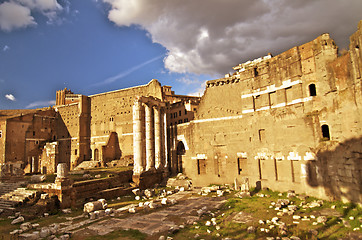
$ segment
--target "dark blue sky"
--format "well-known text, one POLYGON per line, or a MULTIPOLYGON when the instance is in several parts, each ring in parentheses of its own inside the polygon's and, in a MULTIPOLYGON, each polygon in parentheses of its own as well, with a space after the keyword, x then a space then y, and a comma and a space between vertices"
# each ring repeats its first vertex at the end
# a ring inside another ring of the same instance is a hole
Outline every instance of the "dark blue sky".
POLYGON ((231 71, 233 66, 271 52, 275 55, 291 47, 312 40, 324 32, 330 32, 332 36, 342 48, 348 47, 348 36, 355 31, 362 12, 362 1, 353 0, 341 1, 336 0, 296 1, 274 0, 237 1, 231 0, 224 1, 208 0, 195 1, 139 0, 91 0, 6 0, 0 2, 0 109, 34 108, 52 105, 55 99, 55 91, 66 87, 77 93, 89 95, 148 83, 153 78, 157 79, 164 85, 171 85, 178 94, 202 93, 205 80, 217 78, 231 71), (327 2, 336 6, 325 8, 327 2))

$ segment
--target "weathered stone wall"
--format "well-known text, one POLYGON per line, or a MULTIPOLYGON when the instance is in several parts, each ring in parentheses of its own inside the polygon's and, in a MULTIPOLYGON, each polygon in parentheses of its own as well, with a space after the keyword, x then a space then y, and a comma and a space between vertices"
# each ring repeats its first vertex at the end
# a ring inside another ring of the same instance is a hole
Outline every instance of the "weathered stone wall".
POLYGON ((39 166, 40 164, 40 172, 43 174, 55 173, 56 171, 56 167, 58 164, 58 158, 59 154, 58 147, 58 142, 47 142, 44 147, 42 153, 40 157, 39 166))
POLYGON ((131 171, 125 171, 113 177, 102 179, 96 179, 78 182, 74 183, 73 186, 76 192, 76 197, 77 199, 94 197, 99 198, 101 197, 96 193, 109 189, 121 187, 124 184, 128 183, 132 181, 132 176, 133 172, 131 171))
POLYGON ((212 184, 233 183, 235 179, 240 182, 246 177, 255 187, 257 184, 277 190, 284 191, 292 189, 300 193, 305 193, 320 197, 361 202, 361 166, 357 163, 361 161, 361 78, 358 72, 361 65, 359 44, 361 44, 361 27, 351 38, 351 48, 348 54, 337 57, 337 47, 327 33, 310 42, 291 49, 275 57, 268 56, 241 64, 234 68, 237 72, 224 78, 207 82, 207 88, 199 106, 195 120, 189 123, 179 125, 173 130, 172 162, 181 165, 187 175, 193 179, 193 184, 199 186, 212 184), (176 151, 181 141, 185 151, 176 151))
MULTIPOLYGON (((103 153, 102 147, 107 145, 107 142, 110 137, 111 133, 116 133, 118 136, 119 148, 123 156, 124 155, 133 155, 133 131, 132 108, 134 100, 138 96, 151 96, 162 99, 162 89, 160 84, 157 80, 153 80, 146 85, 119 90, 90 96, 91 102, 91 116, 92 116, 90 128, 91 128, 91 142, 92 156, 93 160, 102 160, 103 155, 108 160, 112 160, 114 159, 109 159, 108 152, 103 153)), ((106 146, 105 150, 110 150, 106 146)), ((119 159, 117 154, 117 159, 119 159)))
POLYGON ((78 155, 79 149, 78 140, 80 117, 79 119, 80 113, 79 103, 75 103, 70 105, 58 106, 56 109, 59 114, 58 119, 58 130, 57 128, 58 135, 57 139, 59 143, 59 158, 64 160, 61 162, 67 163, 69 168, 72 168, 72 165, 78 161, 78 155))
POLYGON ((45 142, 51 140, 55 134, 55 112, 51 109, 44 109, 42 110, 35 110, 31 113, 25 113, 23 115, 19 112, 18 116, 10 116, 5 120, 4 120, 1 128, 3 133, 1 138, 3 146, 2 151, 2 157, 1 162, 5 163, 15 163, 24 168, 26 172, 36 172, 40 171, 39 166, 39 156, 41 153, 41 149, 45 144, 45 142))
POLYGON ((114 160, 120 159, 122 153, 119 145, 118 136, 116 132, 112 132, 109 137, 106 145, 104 146, 102 146, 102 151, 103 155, 102 160, 103 158, 103 165, 106 165, 106 163, 111 161, 114 160))

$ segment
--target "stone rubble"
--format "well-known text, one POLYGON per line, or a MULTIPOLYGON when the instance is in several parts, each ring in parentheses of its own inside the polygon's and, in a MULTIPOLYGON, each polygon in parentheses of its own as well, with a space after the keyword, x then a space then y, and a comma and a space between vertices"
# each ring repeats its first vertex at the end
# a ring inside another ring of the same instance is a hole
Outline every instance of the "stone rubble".
POLYGON ((86 203, 84 206, 84 210, 82 210, 86 213, 88 213, 98 210, 102 210, 106 209, 107 205, 106 200, 104 199, 99 199, 99 200, 91 202, 86 203))

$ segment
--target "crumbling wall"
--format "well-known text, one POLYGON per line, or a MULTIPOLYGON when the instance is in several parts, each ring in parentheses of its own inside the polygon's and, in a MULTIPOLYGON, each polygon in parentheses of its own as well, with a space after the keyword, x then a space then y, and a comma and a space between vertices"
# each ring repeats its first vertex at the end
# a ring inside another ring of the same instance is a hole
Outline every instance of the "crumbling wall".
POLYGON ((107 143, 108 144, 102 147, 103 158, 102 156, 103 161, 103 165, 106 165, 106 163, 111 162, 109 161, 120 159, 120 158, 122 154, 121 150, 119 147, 118 136, 116 132, 112 132, 109 137, 107 143))
MULTIPOLYGON (((197 186, 238 182, 242 182, 244 178, 248 178, 251 184, 282 191, 293 189, 297 192, 321 197, 361 202, 361 187, 360 168, 357 164, 361 159, 360 150, 361 124, 360 78, 355 70, 360 63, 359 50, 354 44, 349 53, 338 58, 337 53, 338 48, 328 34, 324 34, 310 42, 293 48, 275 57, 268 56, 241 64, 234 68, 237 72, 224 78, 207 82, 207 87, 198 109, 196 119, 187 124, 178 125, 173 138, 172 143, 184 138, 189 148, 182 157, 182 164, 187 175, 193 179, 193 184, 197 186), (354 57, 350 57, 354 50, 354 57)), ((361 38, 360 32, 358 36, 353 35, 353 40, 359 42, 361 38)), ((172 154, 174 163, 180 157, 172 154)), ((173 144, 173 154, 176 150, 177 144, 173 144)))
POLYGON ((107 153, 103 153, 103 146, 106 146, 108 140, 112 132, 117 133, 118 137, 119 148, 123 155, 133 155, 133 124, 132 109, 133 103, 137 96, 151 96, 162 99, 162 89, 160 84, 157 80, 153 80, 145 85, 104 93, 94 95, 90 96, 91 102, 91 116, 92 116, 90 128, 91 132, 91 142, 92 156, 93 160, 102 160, 102 155, 108 158, 107 153))

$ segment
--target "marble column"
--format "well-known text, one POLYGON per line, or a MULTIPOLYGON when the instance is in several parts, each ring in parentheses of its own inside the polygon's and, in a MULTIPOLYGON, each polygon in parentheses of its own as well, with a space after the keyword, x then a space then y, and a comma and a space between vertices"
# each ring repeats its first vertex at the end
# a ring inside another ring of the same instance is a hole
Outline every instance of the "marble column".
POLYGON ((168 131, 167 118, 167 114, 165 110, 162 114, 163 116, 163 129, 164 145, 163 143, 164 149, 164 156, 163 165, 167 172, 167 170, 169 166, 168 159, 169 159, 168 152, 169 147, 168 144, 168 134, 167 129, 168 131))
POLYGON ((155 148, 154 129, 154 120, 152 112, 154 110, 149 105, 145 104, 145 115, 146 123, 145 127, 146 139, 146 171, 148 171, 154 169, 155 165, 155 148))
POLYGON ((155 136, 155 165, 156 169, 159 169, 162 165, 162 135, 161 130, 162 132, 161 119, 161 112, 158 106, 156 106, 152 109, 154 109, 154 118, 155 136))
POLYGON ((59 163, 57 166, 57 178, 67 178, 68 174, 68 171, 66 163, 59 163))
POLYGON ((143 147, 142 130, 142 125, 143 120, 142 111, 142 103, 138 100, 137 99, 134 103, 133 108, 133 142, 134 164, 134 174, 137 175, 141 174, 144 170, 143 157, 144 159, 143 151, 144 145, 143 147))

